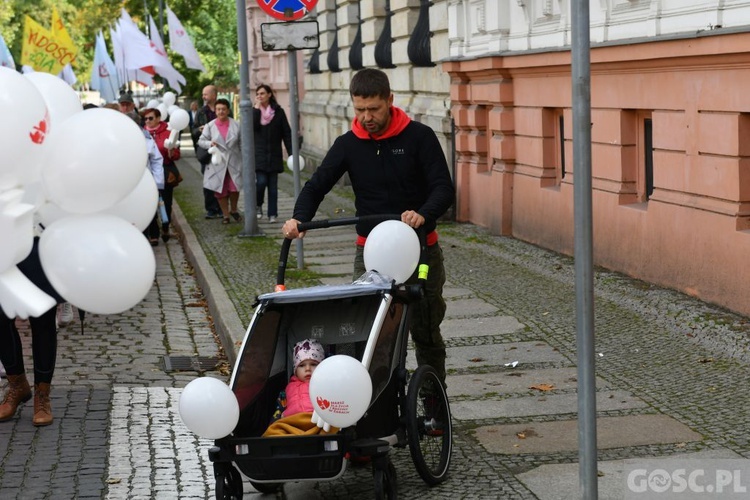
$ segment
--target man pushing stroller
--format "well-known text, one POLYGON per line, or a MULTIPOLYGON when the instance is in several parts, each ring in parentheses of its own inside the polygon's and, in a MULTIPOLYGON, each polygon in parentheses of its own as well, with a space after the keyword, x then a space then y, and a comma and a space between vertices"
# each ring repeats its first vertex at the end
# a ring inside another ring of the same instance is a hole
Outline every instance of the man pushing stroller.
MULTIPOLYGON (((358 71, 352 78, 349 88, 355 115, 351 130, 338 137, 316 171, 300 192, 294 208, 293 217, 285 222, 281 230, 285 237, 291 239, 305 236, 297 230, 298 223, 310 221, 325 196, 346 172, 349 176, 355 196, 356 216, 396 213, 401 214, 401 221, 414 228, 424 227, 427 235, 427 261, 430 271, 424 289, 425 297, 414 304, 410 328, 419 365, 430 364, 445 384, 445 345, 439 328, 447 309, 442 294, 445 278, 443 257, 436 230, 436 222, 452 205, 455 197, 453 184, 444 154, 434 131, 429 127, 410 119, 403 110, 393 105, 393 97, 387 75, 380 70, 369 68, 358 71)), ((356 227, 357 236, 354 266, 354 280, 365 272, 364 244, 375 223, 359 222, 356 227)), ((407 282, 416 282, 416 273, 407 282)))

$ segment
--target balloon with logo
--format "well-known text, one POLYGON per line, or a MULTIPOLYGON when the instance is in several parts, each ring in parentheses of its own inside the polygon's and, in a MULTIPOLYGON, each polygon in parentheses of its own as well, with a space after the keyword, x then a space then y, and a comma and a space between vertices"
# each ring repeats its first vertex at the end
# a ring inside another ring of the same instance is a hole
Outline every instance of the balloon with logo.
POLYGON ((367 271, 374 271, 393 278, 397 284, 405 282, 413 273, 419 262, 420 250, 419 238, 411 227, 401 221, 390 220, 379 223, 369 234, 366 241, 364 251, 364 262, 367 271))
POLYGON ((23 75, 9 68, 0 66, 0 113, 3 118, 0 122, 0 150, 2 154, 0 161, 0 192, 39 179, 47 135, 50 130, 50 118, 46 103, 42 95, 30 80, 23 75))
POLYGON ((353 425, 364 415, 369 406, 372 395, 372 383, 368 372, 361 362, 352 357, 344 355, 334 355, 322 361, 313 372, 310 382, 309 394, 314 409, 314 413, 326 423, 336 427, 343 428, 353 425))
POLYGON ((146 143, 142 131, 127 115, 110 109, 99 108, 76 114, 65 120, 65 126, 50 134, 48 148, 42 172, 42 179, 48 199, 67 212, 79 214, 99 212, 116 204, 127 196, 141 180, 147 159, 146 143))
POLYGON ((98 314, 114 314, 130 309, 143 299, 152 287, 156 265, 153 251, 139 229, 119 217, 107 214, 88 214, 65 217, 54 222, 41 234, 39 245, 40 260, 45 274, 56 291, 69 302, 81 309, 98 314))
POLYGON ((183 389, 179 402, 179 411, 182 421, 190 431, 201 437, 209 439, 220 439, 230 434, 236 426, 239 420, 239 404, 232 390, 222 381, 209 377, 201 377, 192 381, 183 389))
POLYGON ((78 96, 71 86, 62 79, 52 74, 41 72, 32 72, 24 75, 41 93, 46 103, 49 113, 52 130, 59 127, 69 117, 83 110, 82 105, 78 96))

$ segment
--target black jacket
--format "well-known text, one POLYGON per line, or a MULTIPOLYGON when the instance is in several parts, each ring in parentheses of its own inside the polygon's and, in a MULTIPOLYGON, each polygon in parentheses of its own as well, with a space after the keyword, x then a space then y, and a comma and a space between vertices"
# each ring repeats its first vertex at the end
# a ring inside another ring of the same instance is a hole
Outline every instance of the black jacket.
MULTIPOLYGON (((357 216, 388 214, 400 214, 407 210, 415 210, 426 219, 425 228, 428 232, 435 229, 437 219, 445 213, 454 202, 454 187, 443 151, 433 129, 412 120, 401 133, 396 136, 381 140, 358 138, 351 130, 337 138, 318 168, 300 192, 295 207, 293 217, 302 222, 310 221, 324 197, 344 174, 348 172, 354 191, 357 216)), ((375 224, 357 224, 357 234, 366 237, 375 224)))
POLYGON ((260 110, 253 107, 255 162, 255 170, 270 173, 279 173, 284 171, 284 163, 282 153, 282 141, 289 155, 292 151, 291 129, 284 111, 278 104, 271 104, 275 112, 274 117, 268 125, 260 125, 260 110))

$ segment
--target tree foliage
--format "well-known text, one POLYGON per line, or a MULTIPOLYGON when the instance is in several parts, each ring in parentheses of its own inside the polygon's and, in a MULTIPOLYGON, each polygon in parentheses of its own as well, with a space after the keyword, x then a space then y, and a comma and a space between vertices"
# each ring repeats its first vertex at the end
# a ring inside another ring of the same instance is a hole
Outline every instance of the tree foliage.
POLYGON ((184 26, 195 46, 207 71, 203 72, 186 68, 183 58, 169 49, 166 9, 166 0, 0 0, 0 31, 11 51, 16 63, 20 65, 24 21, 26 14, 45 27, 49 27, 53 6, 56 7, 67 30, 80 52, 73 67, 80 83, 88 81, 93 60, 96 33, 102 31, 112 57, 109 29, 119 19, 122 7, 126 10, 144 33, 148 34, 148 20, 146 8, 158 26, 163 26, 162 37, 168 50, 170 60, 177 70, 185 76, 187 83, 181 94, 188 96, 200 97, 200 90, 205 84, 213 83, 226 90, 235 90, 238 84, 238 49, 236 23, 236 3, 231 0, 169 0, 168 5, 184 26), (163 7, 160 14, 160 1, 163 7))

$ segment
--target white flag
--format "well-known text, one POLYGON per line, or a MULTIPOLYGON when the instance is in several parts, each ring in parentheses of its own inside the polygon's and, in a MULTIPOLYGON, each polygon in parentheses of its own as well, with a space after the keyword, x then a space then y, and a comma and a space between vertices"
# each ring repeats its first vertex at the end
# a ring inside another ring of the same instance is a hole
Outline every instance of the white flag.
POLYGON ((116 29, 109 28, 113 45, 113 49, 115 65, 117 69, 118 80, 123 84, 130 81, 134 80, 144 86, 149 87, 153 86, 153 76, 139 69, 127 69, 125 66, 125 55, 123 50, 119 28, 119 23, 116 29))
POLYGON ((202 63, 198 54, 189 36, 173 11, 167 6, 166 8, 169 32, 170 48, 174 51, 183 56, 187 67, 193 69, 197 69, 205 72, 206 70, 202 63))
MULTIPOLYGON (((126 69, 134 69, 152 67, 158 73, 168 80, 170 86, 179 92, 182 84, 186 83, 185 79, 170 63, 165 52, 159 50, 154 42, 144 35, 125 13, 121 18, 119 24, 122 48, 124 53, 124 62, 126 69)), ((154 33, 157 37, 159 33, 154 33)))
POLYGON ((90 83, 91 88, 99 91, 103 99, 107 102, 114 102, 118 96, 118 91, 120 86, 116 68, 114 63, 107 52, 105 42, 102 34, 100 31, 96 38, 94 61, 93 62, 90 83))
POLYGON ((0 66, 9 68, 14 70, 16 69, 15 65, 14 60, 3 38, 0 34, 0 66))

